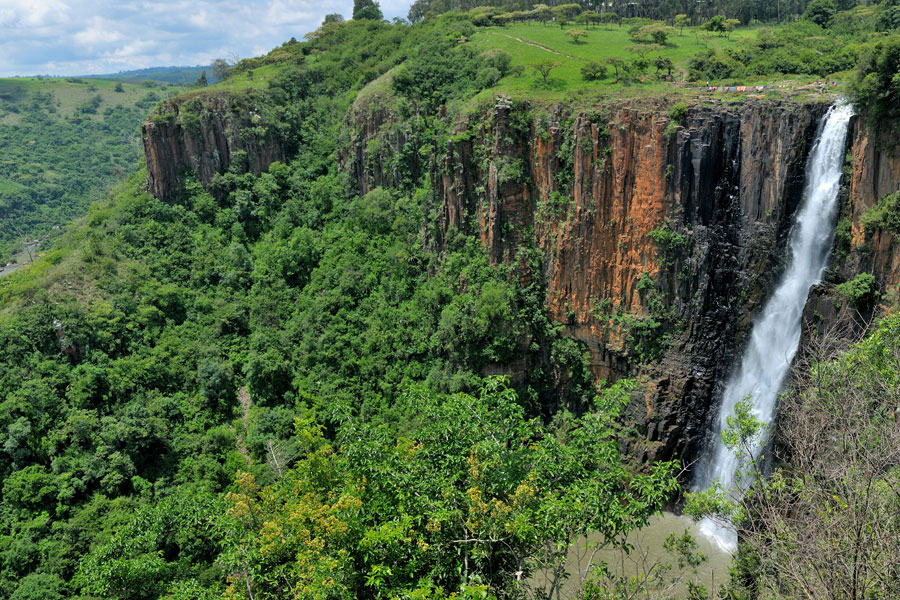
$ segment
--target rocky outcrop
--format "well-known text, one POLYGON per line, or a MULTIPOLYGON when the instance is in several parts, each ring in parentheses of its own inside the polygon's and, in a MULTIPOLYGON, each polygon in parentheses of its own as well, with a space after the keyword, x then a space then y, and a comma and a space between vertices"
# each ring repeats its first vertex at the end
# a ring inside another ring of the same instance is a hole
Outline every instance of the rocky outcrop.
POLYGON ((337 158, 340 170, 349 174, 361 197, 378 186, 400 188, 419 182, 428 165, 429 159, 415 126, 420 119, 403 119, 398 115, 397 100, 391 88, 391 72, 388 72, 362 89, 347 114, 342 132, 345 138, 340 145, 337 158))
POLYGON ((286 160, 284 146, 271 128, 263 122, 261 104, 251 95, 236 95, 220 92, 180 97, 164 102, 142 127, 144 151, 148 174, 148 189, 157 198, 168 201, 175 199, 182 189, 186 174, 192 173, 204 186, 208 186, 216 174, 224 172, 237 157, 246 162, 241 168, 256 173, 263 171, 274 162, 286 160))

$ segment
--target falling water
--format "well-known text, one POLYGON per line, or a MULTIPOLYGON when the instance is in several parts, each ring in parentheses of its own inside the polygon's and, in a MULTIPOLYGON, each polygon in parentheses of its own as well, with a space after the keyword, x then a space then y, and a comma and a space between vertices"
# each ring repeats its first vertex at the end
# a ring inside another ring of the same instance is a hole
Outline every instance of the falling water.
MULTIPOLYGON (((819 282, 825 269, 832 241, 838 190, 843 165, 846 137, 852 109, 849 104, 839 103, 830 108, 821 125, 817 140, 808 159, 802 205, 791 233, 789 266, 777 288, 754 325, 749 343, 738 369, 728 382, 719 412, 716 442, 710 450, 706 472, 697 474, 696 489, 702 490, 718 480, 726 490, 735 488, 735 475, 740 464, 733 452, 723 445, 720 435, 727 425, 726 419, 733 414, 736 403, 745 398, 750 397, 753 417, 768 425, 773 422, 776 413, 778 393, 798 347, 801 331, 801 316, 811 286, 819 282)), ((701 531, 713 539, 726 551, 735 551, 737 542, 735 531, 707 519, 701 522, 701 531)), ((752 452, 756 455, 767 440, 760 440, 752 452)))

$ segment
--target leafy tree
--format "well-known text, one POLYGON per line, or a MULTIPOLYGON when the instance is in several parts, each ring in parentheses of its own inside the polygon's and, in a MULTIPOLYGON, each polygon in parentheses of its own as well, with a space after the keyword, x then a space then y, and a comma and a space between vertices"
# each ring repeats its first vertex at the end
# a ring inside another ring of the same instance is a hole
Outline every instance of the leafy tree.
POLYGON ((383 20, 383 14, 377 1, 373 0, 354 0, 353 19, 360 20, 383 20))
POLYGON ((233 64, 224 58, 215 58, 211 64, 211 72, 214 77, 219 80, 226 80, 233 74, 233 64))
POLYGON ((531 65, 532 69, 541 76, 543 84, 546 86, 548 85, 548 78, 551 71, 561 65, 559 62, 547 59, 546 59, 531 65))
POLYGON ((900 28, 900 1, 896 0, 882 0, 878 9, 877 26, 880 31, 890 31, 900 28))
POLYGON ((208 85, 208 81, 206 75, 206 70, 202 71, 200 76, 197 80, 195 84, 195 87, 205 87, 208 85))
POLYGON ((560 4, 552 8, 553 15, 559 20, 564 21, 568 21, 572 19, 581 12, 581 5, 574 3, 566 3, 564 4, 560 4))
POLYGON ((623 59, 616 57, 609 57, 605 60, 609 65, 613 67, 615 73, 616 79, 616 83, 619 83, 628 72, 628 67, 623 59))
POLYGON ((660 23, 653 23, 639 27, 631 35, 633 40, 644 43, 653 43, 664 47, 668 42, 668 37, 674 33, 674 28, 670 26, 660 23))
POLYGON ((629 52, 638 55, 642 59, 644 59, 648 53, 661 51, 664 47, 662 45, 649 43, 647 44, 639 44, 627 46, 625 49, 629 52))
POLYGON ((579 17, 586 23, 590 26, 602 22, 602 14, 597 12, 591 11, 584 11, 579 17))
POLYGON ((691 21, 690 17, 686 14, 677 14, 674 18, 674 25, 679 31, 679 35, 683 35, 683 30, 686 26, 690 25, 691 21))
POLYGON ((581 29, 570 29, 565 32, 565 35, 571 38, 573 43, 577 44, 580 37, 587 37, 588 31, 581 29))
POLYGON ((607 11, 607 12, 602 13, 601 18, 601 22, 608 25, 612 23, 616 23, 621 24, 621 21, 618 15, 614 12, 607 11))
POLYGON ((715 32, 721 35, 725 34, 727 30, 726 25, 726 18, 721 15, 716 15, 711 18, 703 25, 703 29, 711 32, 715 32))
POLYGON ((337 13, 330 13, 326 14, 323 20, 323 24, 330 23, 343 23, 345 20, 341 14, 337 13))
POLYGON ((834 0, 812 0, 807 6, 803 14, 803 18, 808 20, 824 28, 827 28, 835 12, 834 0))
POLYGON ((896 35, 884 40, 879 40, 868 54, 860 61, 855 77, 853 89, 856 100, 859 104, 870 107, 876 117, 892 117, 900 114, 900 85, 896 82, 900 81, 900 35, 896 35))
POLYGON ((9 596, 10 600, 62 600, 67 597, 65 582, 61 580, 58 575, 46 573, 34 573, 23 578, 13 593, 9 596))
POLYGON ((741 23, 738 19, 726 19, 724 26, 725 28, 726 37, 730 37, 730 33, 741 23))
POLYGON ((878 298, 877 286, 874 275, 867 273, 860 273, 853 279, 837 286, 837 291, 843 299, 856 309, 862 311, 870 310, 878 298))
POLYGON ((596 530, 605 544, 620 544, 626 532, 645 523, 675 488, 671 463, 640 476, 627 471, 619 460, 614 420, 629 396, 627 384, 607 391, 598 402, 598 413, 572 421, 553 432, 526 417, 514 394, 497 380, 487 380, 478 395, 439 396, 420 388, 408 391, 393 410, 405 420, 402 428, 353 419, 341 429, 341 448, 335 448, 322 437, 322 428, 309 421, 297 421, 297 434, 306 456, 275 486, 261 490, 248 475, 239 475, 238 491, 230 495, 229 570, 237 574, 231 592, 241 598, 251 589, 255 598, 272 597, 283 584, 359 597, 368 588, 386 596, 404 596, 431 584, 456 592, 481 581, 500 593, 524 592, 526 585, 549 597, 560 589, 568 547, 580 536, 596 530), (526 583, 529 574, 539 569, 553 573, 547 583, 526 583), (606 490, 617 490, 612 500, 606 490))
POLYGON ((535 4, 532 8, 535 17, 540 23, 545 24, 550 21, 553 17, 553 13, 551 8, 546 4, 535 4))
MULTIPOLYGON (((686 247, 690 241, 674 231, 670 227, 666 227, 652 231, 650 236, 660 245, 671 249, 681 247, 686 247)), ((670 119, 675 123, 679 125, 685 125, 688 114, 688 110, 687 105, 683 102, 678 102, 670 108, 669 115, 670 119)))
POLYGON ((666 71, 666 77, 671 78, 674 65, 671 59, 667 57, 657 56, 653 63, 656 68, 656 73, 658 74, 662 71, 666 71))

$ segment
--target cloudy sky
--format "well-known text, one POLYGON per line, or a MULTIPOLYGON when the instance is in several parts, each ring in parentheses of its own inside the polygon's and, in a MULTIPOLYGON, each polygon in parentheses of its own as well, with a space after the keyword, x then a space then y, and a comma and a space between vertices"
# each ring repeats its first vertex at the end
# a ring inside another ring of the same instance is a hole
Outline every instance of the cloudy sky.
MULTIPOLYGON (((301 39, 304 34, 315 29, 327 13, 338 12, 348 18, 352 12, 352 0, 168 0, 146 1, 112 0, 0 0, 0 76, 47 74, 58 75, 99 74, 156 66, 208 64, 212 58, 234 56, 243 58, 262 54, 292 37, 301 39)), ((382 0, 381 5, 386 17, 405 16, 411 0, 382 0)))

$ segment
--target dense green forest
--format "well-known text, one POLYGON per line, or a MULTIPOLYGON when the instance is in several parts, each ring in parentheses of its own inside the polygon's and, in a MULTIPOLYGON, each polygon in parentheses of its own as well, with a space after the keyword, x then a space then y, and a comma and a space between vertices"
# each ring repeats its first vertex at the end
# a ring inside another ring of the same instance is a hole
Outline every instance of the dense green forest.
POLYGON ((105 195, 111 185, 135 169, 141 157, 140 125, 149 110, 159 102, 180 89, 157 85, 78 79, 23 79, 0 79, 0 148, 0 259, 8 259, 15 250, 20 250, 24 241, 47 235, 54 226, 61 227, 73 219, 84 215, 88 206, 105 195))
MULTIPOLYGON (((623 450, 633 435, 618 418, 641 379, 591 382, 585 348, 548 317, 541 280, 542 257, 537 247, 523 246, 514 264, 491 263, 480 241, 458 234, 437 244, 435 196, 425 155, 449 139, 454 116, 482 105, 513 82, 542 93, 544 77, 517 67, 511 54, 477 40, 492 24, 478 10, 430 16, 413 25, 369 19, 327 23, 306 38, 237 64, 228 80, 191 95, 200 108, 208 95, 229 91, 235 112, 252 106, 260 128, 282 140, 291 157, 255 175, 241 154, 205 188, 190 176, 175 200, 164 202, 145 193, 146 170, 134 172, 136 115, 163 93, 148 87, 134 104, 118 107, 104 99, 60 116, 52 97, 33 91, 2 99, 4 156, 0 176, 5 221, 18 218, 31 232, 79 214, 103 185, 127 170, 127 178, 73 223, 35 266, 0 280, 0 599, 413 598, 549 598, 560 589, 569 545, 587 533, 614 547, 680 494, 677 461, 638 465, 623 450), (360 195, 336 159, 347 140, 344 117, 366 85, 383 85, 397 100, 404 143, 391 158, 399 183, 360 195), (526 367, 516 382, 485 374, 515 359, 526 367), (56 136, 50 145, 35 156, 27 140, 56 136)), ((861 428, 857 444, 873 451, 895 428, 898 323, 889 317, 868 341, 844 356, 822 355, 790 400, 802 415, 827 407, 835 419, 820 421, 819 437, 798 426, 796 443, 819 444, 805 455, 818 460, 758 484, 742 507, 712 507, 766 517, 788 530, 746 530, 748 542, 721 591, 690 586, 694 598, 797 597, 805 578, 778 570, 815 515, 827 514, 837 556, 860 540, 847 499, 865 488, 895 537, 879 540, 869 585, 853 597, 890 598, 896 591, 896 565, 883 564, 897 538, 896 463, 853 462, 837 430, 849 422, 861 428), (840 491, 822 487, 823 456, 847 461, 840 491), (809 504, 792 513, 789 494, 809 504)), ((883 28, 895 5, 886 0, 861 21, 835 10, 820 24, 815 15, 688 58, 694 77, 704 78, 721 62, 757 75, 842 72, 857 101, 886 117, 900 105, 900 36, 883 28), (798 44, 811 37, 818 45, 792 63, 798 44)), ((586 598, 618 598, 665 589, 664 581, 632 581, 602 569, 579 583, 586 598)), ((623 95, 648 82, 637 76, 585 84, 623 95)), ((672 538, 666 544, 689 565, 698 560, 689 540, 672 538)), ((187 109, 176 117, 190 124, 200 116, 187 109)), ((161 123, 174 118, 161 106, 153 115, 161 123)), ((785 3, 783 8, 799 15, 807 5, 785 3)), ((851 577, 835 569, 835 582, 851 577)))

